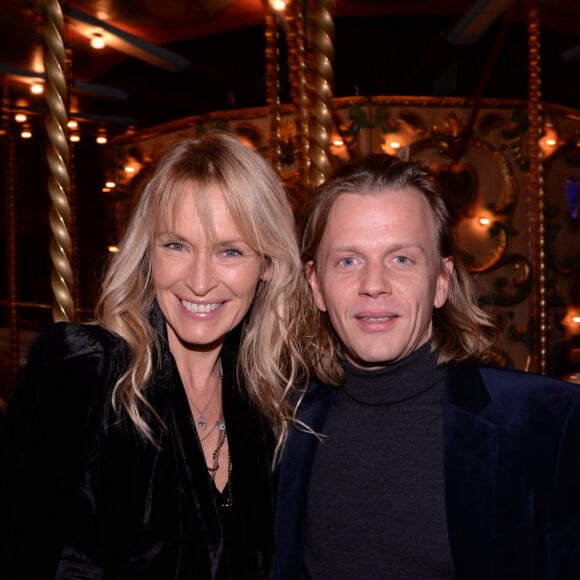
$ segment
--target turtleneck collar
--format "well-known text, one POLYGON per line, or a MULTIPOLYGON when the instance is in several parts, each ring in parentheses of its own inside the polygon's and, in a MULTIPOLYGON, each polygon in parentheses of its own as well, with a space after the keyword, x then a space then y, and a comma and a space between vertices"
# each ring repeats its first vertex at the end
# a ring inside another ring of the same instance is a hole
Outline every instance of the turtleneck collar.
POLYGON ((392 365, 387 366, 381 369, 367 370, 356 367, 346 360, 342 362, 345 371, 346 379, 344 387, 345 394, 350 398, 362 404, 369 405, 385 405, 399 403, 413 398, 430 389, 443 379, 443 369, 437 365, 438 351, 432 352, 432 345, 429 341, 406 358, 392 365))

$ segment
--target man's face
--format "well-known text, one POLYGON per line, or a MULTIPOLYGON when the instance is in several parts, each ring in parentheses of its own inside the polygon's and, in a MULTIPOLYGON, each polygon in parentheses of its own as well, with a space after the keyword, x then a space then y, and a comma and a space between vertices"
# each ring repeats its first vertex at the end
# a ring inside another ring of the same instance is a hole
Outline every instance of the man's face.
POLYGON ((356 366, 369 369, 382 367, 404 359, 427 341, 432 333, 432 310, 442 306, 446 301, 453 264, 450 258, 445 259, 441 270, 441 260, 438 255, 434 223, 429 204, 422 194, 413 188, 387 190, 376 193, 346 193, 339 196, 330 211, 326 228, 316 256, 316 264, 308 262, 307 275, 319 309, 328 313, 332 325, 343 345, 346 358, 356 366))

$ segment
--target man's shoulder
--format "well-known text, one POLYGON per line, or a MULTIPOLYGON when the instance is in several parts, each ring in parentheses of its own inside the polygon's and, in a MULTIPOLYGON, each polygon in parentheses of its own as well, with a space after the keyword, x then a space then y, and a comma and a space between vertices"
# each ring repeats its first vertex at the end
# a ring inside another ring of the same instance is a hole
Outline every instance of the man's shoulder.
POLYGON ((565 381, 558 378, 519 370, 489 366, 474 366, 463 373, 455 375, 451 387, 455 393, 459 392, 463 393, 460 398, 464 402, 472 397, 474 392, 480 396, 480 409, 489 414, 497 413, 523 417, 533 415, 547 418, 557 416, 561 417, 573 410, 580 409, 580 388, 577 384, 565 381), (481 398, 482 390, 474 386, 477 381, 477 375, 479 375, 486 399, 481 398))
POLYGON ((480 370, 482 377, 487 385, 491 384, 501 388, 509 388, 546 389, 556 392, 560 391, 564 393, 568 393, 572 395, 580 392, 579 386, 574 383, 568 382, 556 377, 529 372, 515 369, 490 366, 481 366, 480 370))

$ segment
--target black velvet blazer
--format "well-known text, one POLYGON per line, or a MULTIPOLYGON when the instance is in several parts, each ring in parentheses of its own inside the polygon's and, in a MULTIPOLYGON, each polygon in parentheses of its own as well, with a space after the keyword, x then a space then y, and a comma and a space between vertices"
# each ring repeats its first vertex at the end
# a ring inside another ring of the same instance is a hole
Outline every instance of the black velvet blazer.
POLYGON ((157 308, 152 317, 163 341, 162 363, 147 385, 147 396, 168 429, 154 428, 158 446, 146 442, 127 420, 119 419, 110 406, 111 389, 125 365, 127 351, 124 342, 99 326, 60 323, 52 326, 33 347, 8 409, 2 436, 0 578, 39 580, 46 578, 185 579, 268 579, 272 562, 273 486, 270 467, 274 439, 262 420, 251 408, 235 382, 235 347, 226 345, 221 357, 224 369, 223 403, 232 463, 231 484, 234 505, 226 513, 228 524, 225 528, 217 505, 215 489, 210 481, 181 380, 165 340, 165 325, 157 308))

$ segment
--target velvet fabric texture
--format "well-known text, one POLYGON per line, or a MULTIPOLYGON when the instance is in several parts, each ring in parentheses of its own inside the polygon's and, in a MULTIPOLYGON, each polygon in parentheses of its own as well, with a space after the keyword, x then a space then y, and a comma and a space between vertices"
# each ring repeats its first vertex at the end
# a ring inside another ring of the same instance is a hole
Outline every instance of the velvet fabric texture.
POLYGON ((0 575, 2 579, 41 580, 47 578, 78 579, 262 579, 270 577, 273 546, 273 483, 270 466, 273 447, 273 434, 251 407, 234 380, 237 337, 230 337, 222 353, 223 377, 223 404, 232 464, 231 481, 233 507, 219 508, 219 495, 210 481, 183 386, 164 338, 164 322, 157 308, 152 316, 163 343, 162 360, 147 386, 146 396, 166 425, 166 431, 150 420, 158 446, 150 443, 137 433, 129 419, 119 418, 110 405, 112 387, 125 366, 128 354, 124 342, 97 325, 54 324, 34 346, 9 406, 2 444, 2 461, 0 575))
MULTIPOLYGON (((444 460, 447 520, 453 562, 457 580, 580 580, 580 387, 547 377, 509 370, 469 366, 463 367, 447 366, 446 371, 444 414, 444 460)), ((304 525, 311 467, 319 440, 304 430, 292 429, 281 463, 275 530, 275 580, 297 580, 303 578, 304 525)), ((337 390, 313 383, 299 411, 299 418, 316 431, 320 431, 337 390)))

